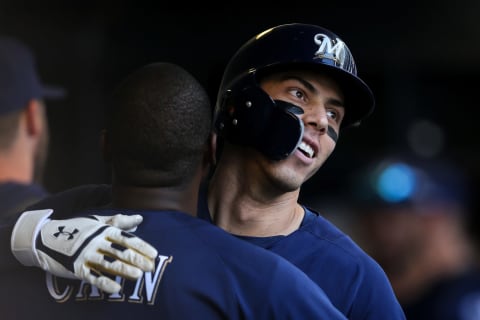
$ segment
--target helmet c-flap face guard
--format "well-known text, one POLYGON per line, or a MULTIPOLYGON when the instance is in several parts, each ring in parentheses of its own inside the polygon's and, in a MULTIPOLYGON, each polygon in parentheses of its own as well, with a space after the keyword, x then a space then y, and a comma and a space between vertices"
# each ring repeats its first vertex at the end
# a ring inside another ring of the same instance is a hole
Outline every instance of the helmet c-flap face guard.
POLYGON ((284 101, 274 100, 268 95, 258 86, 247 86, 241 90, 233 92, 229 92, 230 96, 227 97, 228 110, 219 114, 216 120, 218 132, 223 136, 231 143, 239 145, 252 147, 260 151, 271 160, 280 160, 287 157, 296 149, 302 138, 304 129, 303 122, 295 114, 304 113, 302 109, 294 105, 284 101))

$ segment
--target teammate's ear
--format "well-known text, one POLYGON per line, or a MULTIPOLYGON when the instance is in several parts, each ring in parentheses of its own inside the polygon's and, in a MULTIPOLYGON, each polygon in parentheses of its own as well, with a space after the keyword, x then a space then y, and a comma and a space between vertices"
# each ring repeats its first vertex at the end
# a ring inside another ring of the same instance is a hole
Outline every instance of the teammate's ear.
POLYGON ((107 162, 107 163, 111 161, 111 150, 109 141, 108 137, 108 133, 106 129, 103 129, 101 132, 100 136, 100 140, 99 142, 101 153, 105 162, 107 162))
POLYGON ((210 151, 209 149, 210 155, 210 159, 211 163, 213 166, 216 165, 217 159, 216 160, 217 144, 217 134, 213 132, 212 132, 209 139, 210 145, 209 143, 210 151))
POLYGON ((32 99, 27 103, 27 105, 23 112, 25 116, 26 122, 26 127, 30 136, 35 136, 39 134, 43 128, 42 127, 42 121, 41 123, 42 116, 41 112, 44 112, 38 100, 32 99))

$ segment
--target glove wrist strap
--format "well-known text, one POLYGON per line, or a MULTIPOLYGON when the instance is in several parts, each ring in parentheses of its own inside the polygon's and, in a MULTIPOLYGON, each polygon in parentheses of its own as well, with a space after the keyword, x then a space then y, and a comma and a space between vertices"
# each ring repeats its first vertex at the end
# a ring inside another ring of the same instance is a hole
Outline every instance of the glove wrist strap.
POLYGON ((35 240, 39 233, 42 226, 49 221, 50 221, 49 216, 53 213, 53 209, 47 209, 43 210, 25 211, 17 221, 12 232, 11 241, 11 250, 13 254, 19 262, 26 266, 40 266, 40 262, 35 247, 35 240))

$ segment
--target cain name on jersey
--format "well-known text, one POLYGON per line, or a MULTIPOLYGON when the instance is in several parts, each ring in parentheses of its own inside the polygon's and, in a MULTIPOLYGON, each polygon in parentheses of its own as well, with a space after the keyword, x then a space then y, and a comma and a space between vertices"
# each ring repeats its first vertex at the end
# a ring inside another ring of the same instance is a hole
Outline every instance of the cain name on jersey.
POLYGON ((115 281, 122 285, 122 289, 119 293, 109 294, 103 292, 94 286, 83 281, 67 281, 56 277, 49 273, 46 273, 46 283, 49 294, 58 302, 62 303, 73 299, 77 301, 100 300, 137 303, 145 303, 149 305, 154 305, 156 300, 157 290, 165 270, 169 264, 173 262, 173 256, 167 256, 159 255, 157 259, 157 265, 154 272, 145 272, 143 277, 137 279, 134 285, 127 285, 125 279, 117 276, 115 281))

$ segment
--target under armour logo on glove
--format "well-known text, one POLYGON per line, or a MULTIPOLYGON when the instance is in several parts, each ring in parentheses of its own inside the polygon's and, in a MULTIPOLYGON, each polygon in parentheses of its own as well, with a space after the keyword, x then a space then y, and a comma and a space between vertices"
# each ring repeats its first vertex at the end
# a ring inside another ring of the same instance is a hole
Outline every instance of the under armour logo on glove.
POLYGON ((67 235, 69 240, 73 239, 75 234, 79 232, 79 230, 78 229, 74 229, 72 232, 64 231, 65 227, 65 226, 62 226, 58 227, 58 232, 54 233, 54 236, 57 237, 62 234, 63 235, 67 235))
POLYGON ((53 220, 47 219, 54 210, 49 209, 24 212, 18 220, 12 233, 11 244, 13 254, 23 265, 40 267, 56 276, 83 280, 108 293, 118 293, 122 287, 108 276, 119 276, 131 279, 138 279, 146 272, 154 270, 157 250, 141 239, 126 231, 133 230, 142 222, 143 218, 139 215, 90 216, 61 220, 53 220))

